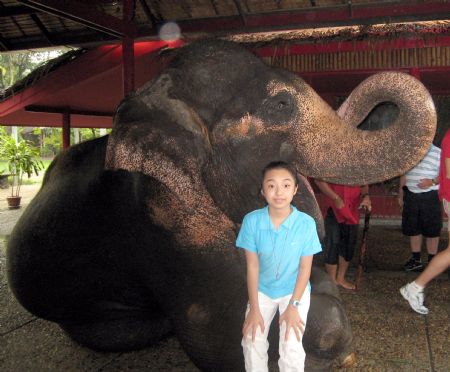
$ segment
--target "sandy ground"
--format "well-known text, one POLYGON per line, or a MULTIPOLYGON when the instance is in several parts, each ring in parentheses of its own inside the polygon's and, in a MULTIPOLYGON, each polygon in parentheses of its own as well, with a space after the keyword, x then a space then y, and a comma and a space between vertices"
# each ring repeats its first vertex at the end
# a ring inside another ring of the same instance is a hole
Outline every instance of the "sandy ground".
POLYGON ((32 185, 22 185, 20 194, 22 198, 21 203, 22 207, 20 209, 10 210, 8 208, 6 198, 11 195, 11 189, 0 189, 0 235, 5 235, 9 233, 26 206, 27 206, 39 190, 41 186, 40 184, 34 184, 32 185))
MULTIPOLYGON (((450 371, 450 284, 447 275, 442 275, 432 283, 427 291, 427 302, 431 313, 426 317, 414 313, 400 296, 397 290, 406 282, 414 279, 417 273, 404 273, 401 268, 409 255, 408 239, 401 235, 398 221, 380 224, 372 221, 368 242, 367 269, 363 276, 360 293, 341 292, 351 323, 354 337, 353 348, 358 362, 352 367, 340 371, 450 371)), ((174 337, 169 338, 152 347, 139 351, 124 353, 98 353, 80 346, 69 339, 56 324, 37 318, 22 308, 13 297, 7 285, 5 269, 5 257, 7 237, 26 206, 38 190, 40 186, 26 185, 22 189, 23 207, 17 210, 8 210, 5 198, 9 191, 0 189, 0 371, 117 371, 197 371, 174 337)), ((447 246, 447 232, 443 231, 440 248, 447 246)), ((271 363, 270 372, 278 371, 276 363, 271 363)))

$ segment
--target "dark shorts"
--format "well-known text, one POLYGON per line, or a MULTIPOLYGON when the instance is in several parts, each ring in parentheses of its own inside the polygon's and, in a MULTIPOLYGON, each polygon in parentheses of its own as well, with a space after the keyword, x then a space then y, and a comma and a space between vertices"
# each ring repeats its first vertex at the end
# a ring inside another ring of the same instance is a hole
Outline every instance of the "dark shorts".
POLYGON ((403 199, 402 224, 402 231, 404 235, 409 236, 423 235, 425 237, 439 237, 442 229, 442 210, 440 201, 436 190, 423 193, 413 193, 405 188, 403 199))
POLYGON ((338 223, 332 209, 330 208, 325 219, 325 263, 332 265, 336 265, 338 262, 338 257, 341 256, 348 262, 352 260, 357 241, 358 225, 351 225, 338 223))

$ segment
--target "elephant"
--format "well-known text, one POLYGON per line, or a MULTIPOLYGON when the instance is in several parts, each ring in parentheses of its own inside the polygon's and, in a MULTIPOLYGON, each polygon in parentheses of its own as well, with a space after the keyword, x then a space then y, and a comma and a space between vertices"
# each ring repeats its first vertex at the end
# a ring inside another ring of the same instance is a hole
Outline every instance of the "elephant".
MULTIPOLYGON (((293 163, 302 181, 293 203, 314 217, 321 231, 321 215, 306 176, 343 184, 367 184, 389 179, 407 171, 425 155, 436 131, 436 114, 430 94, 418 80, 403 73, 387 72, 370 77, 354 90, 338 111, 333 110, 302 78, 287 71, 270 67, 241 45, 223 40, 200 40, 180 49, 163 72, 124 99, 116 110, 111 135, 76 145, 58 155, 47 170, 41 189, 20 218, 9 239, 7 250, 7 272, 10 288, 20 303, 33 314, 57 323, 75 341, 94 350, 122 351, 146 347, 173 333, 195 365, 203 371, 238 371, 244 369, 240 340, 246 302, 245 258, 234 245, 239 226, 245 213, 263 206, 259 191, 260 171, 269 161, 282 160, 293 163), (357 127, 377 103, 392 102, 400 109, 397 118, 386 128, 368 132, 357 127)), ((307 370, 324 370, 335 359, 342 359, 351 353, 351 327, 337 289, 320 268, 314 268, 311 278, 312 300, 303 342, 307 353, 307 370)))

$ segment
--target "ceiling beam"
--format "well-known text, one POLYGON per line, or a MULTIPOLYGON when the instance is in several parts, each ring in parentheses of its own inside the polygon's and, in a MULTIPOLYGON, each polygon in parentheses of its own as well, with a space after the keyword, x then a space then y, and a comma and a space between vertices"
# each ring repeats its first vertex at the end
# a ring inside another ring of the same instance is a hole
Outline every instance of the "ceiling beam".
POLYGON ((139 2, 147 18, 152 24, 155 28, 158 24, 158 22, 145 0, 139 0, 139 2))
POLYGON ((287 11, 274 11, 266 13, 245 13, 245 25, 242 24, 242 14, 238 16, 222 17, 179 21, 178 23, 183 33, 196 32, 209 32, 219 34, 235 33, 242 32, 298 29, 325 26, 366 25, 384 23, 390 23, 412 21, 437 20, 448 19, 450 12, 450 3, 437 0, 424 3, 420 2, 371 4, 364 3, 351 5, 351 12, 348 4, 340 6, 302 9, 287 11))
POLYGON ((242 8, 241 4, 239 0, 233 0, 234 3, 240 17, 244 26, 247 26, 246 17, 242 8))
POLYGON ((28 7, 26 6, 7 6, 9 7, 4 7, 0 8, 0 18, 9 17, 19 16, 23 15, 27 15, 31 14, 36 13, 36 10, 28 7))
POLYGON ((219 15, 219 13, 217 5, 217 0, 210 0, 211 5, 213 8, 216 15, 219 15))
MULTIPOLYGON (((76 32, 52 34, 52 41, 54 45, 90 46, 120 41, 119 38, 109 35, 101 33, 97 33, 91 30, 84 30, 86 31, 76 32)), ((48 40, 42 35, 32 35, 34 36, 20 37, 8 40, 9 44, 9 50, 19 50, 43 48, 48 47, 48 40)))
POLYGON ((0 50, 3 51, 7 51, 11 50, 11 47, 9 42, 4 38, 0 35, 0 50))
POLYGON ((51 46, 53 45, 52 38, 49 32, 38 16, 37 14, 30 14, 30 16, 33 21, 42 33, 49 44, 51 46))
POLYGON ((149 0, 147 1, 151 4, 150 5, 149 7, 156 20, 156 24, 159 24, 164 22, 164 19, 161 12, 160 6, 158 2, 154 0, 149 0))
POLYGON ((113 36, 122 38, 126 36, 134 38, 137 34, 137 29, 134 25, 124 22, 118 18, 97 10, 94 8, 76 0, 67 1, 51 0, 16 0, 19 2, 27 6, 49 14, 76 22, 88 27, 113 36))
POLYGON ((29 105, 25 107, 25 111, 29 112, 50 113, 55 113, 62 114, 66 112, 72 115, 97 116, 113 117, 114 113, 112 112, 90 111, 84 110, 80 110, 64 107, 55 107, 35 105, 29 105))

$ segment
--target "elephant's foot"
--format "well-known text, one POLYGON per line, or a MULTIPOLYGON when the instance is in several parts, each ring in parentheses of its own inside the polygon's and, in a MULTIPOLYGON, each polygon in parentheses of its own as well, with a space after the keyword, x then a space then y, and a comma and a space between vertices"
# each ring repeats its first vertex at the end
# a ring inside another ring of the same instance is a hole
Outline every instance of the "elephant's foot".
POLYGON ((60 322, 59 325, 71 338, 80 344, 91 349, 101 351, 127 351, 139 349, 146 347, 158 341, 167 336, 171 333, 171 326, 167 318, 162 318, 156 319, 144 319, 134 318, 112 319, 88 321, 68 321, 60 322))

